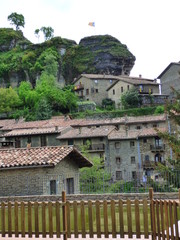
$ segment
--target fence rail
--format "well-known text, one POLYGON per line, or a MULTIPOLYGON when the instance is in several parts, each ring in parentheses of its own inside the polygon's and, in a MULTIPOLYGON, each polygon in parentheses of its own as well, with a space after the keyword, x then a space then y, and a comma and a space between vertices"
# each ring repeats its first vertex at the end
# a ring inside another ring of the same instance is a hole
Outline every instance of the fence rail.
MULTIPOLYGON (((96 235, 99 239, 104 235, 107 239, 111 234, 113 238, 119 237, 123 238, 126 234, 130 239, 134 235, 139 239, 143 234, 146 239, 151 235, 153 240, 157 237, 160 239, 172 239, 176 240, 180 238, 180 230, 178 227, 178 221, 180 221, 180 201, 153 200, 153 193, 151 188, 150 190, 150 200, 145 199, 141 200, 136 199, 134 200, 121 200, 87 201, 66 201, 66 196, 64 191, 62 194, 62 201, 52 202, 2 202, 0 206, 0 233, 4 238, 7 233, 10 238, 14 233, 16 237, 28 235, 28 237, 32 237, 34 234, 37 239, 41 234, 43 238, 48 235, 51 239, 54 235, 59 238, 63 235, 63 239, 71 238, 72 233, 76 239, 81 235, 84 239, 88 234, 91 239, 96 235)), ((179 199, 180 197, 180 189, 179 191, 179 199)))

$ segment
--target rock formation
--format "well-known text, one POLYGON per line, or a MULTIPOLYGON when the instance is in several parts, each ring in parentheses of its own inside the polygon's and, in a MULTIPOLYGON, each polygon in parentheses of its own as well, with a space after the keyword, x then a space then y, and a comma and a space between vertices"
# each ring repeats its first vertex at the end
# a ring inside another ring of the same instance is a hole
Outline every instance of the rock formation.
POLYGON ((55 37, 47 41, 40 44, 33 44, 23 36, 22 31, 16 31, 10 28, 0 28, 0 86, 7 87, 11 85, 12 87, 18 86, 21 81, 30 81, 34 85, 36 84, 36 80, 40 75, 43 69, 45 55, 50 53, 54 55, 56 58, 58 65, 57 81, 63 85, 71 82, 82 73, 100 73, 116 75, 126 74, 129 75, 135 61, 135 57, 133 55, 127 48, 127 47, 114 37, 106 35, 86 37, 82 39, 79 44, 72 40, 65 39, 60 37, 55 37))

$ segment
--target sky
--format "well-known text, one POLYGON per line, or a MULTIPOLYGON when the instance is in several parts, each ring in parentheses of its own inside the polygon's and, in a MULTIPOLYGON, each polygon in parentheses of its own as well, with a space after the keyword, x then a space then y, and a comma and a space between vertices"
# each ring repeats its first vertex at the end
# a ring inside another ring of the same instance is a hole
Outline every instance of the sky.
MULTIPOLYGON (((179 27, 180 19, 180 0, 0 0, 0 28, 6 28, 13 27, 7 19, 7 18, 13 11, 23 15, 25 19, 25 27, 21 28, 25 37, 33 43, 39 43, 34 33, 35 29, 40 29, 42 26, 54 28, 54 35, 73 40, 78 44, 81 39, 88 36, 97 35, 103 35, 107 34, 114 37, 127 46, 129 50, 136 58, 135 64, 130 75, 137 77, 141 74, 143 78, 156 79, 166 67, 172 62, 180 62, 180 31, 179 27), (88 26, 88 22, 95 22, 95 27, 88 26)), ((39 42, 45 41, 43 36, 40 36, 39 42)))

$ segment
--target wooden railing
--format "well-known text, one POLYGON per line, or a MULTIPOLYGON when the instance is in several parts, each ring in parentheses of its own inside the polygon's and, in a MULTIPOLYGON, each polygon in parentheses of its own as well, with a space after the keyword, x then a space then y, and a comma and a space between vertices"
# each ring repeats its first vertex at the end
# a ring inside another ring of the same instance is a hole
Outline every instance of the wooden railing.
POLYGON ((108 238, 110 234, 114 238, 119 237, 124 238, 126 234, 130 238, 134 237, 139 238, 143 235, 146 239, 151 235, 153 240, 157 237, 177 240, 180 232, 177 226, 179 217, 178 210, 180 213, 180 206, 178 201, 171 201, 153 200, 153 193, 151 188, 150 193, 150 200, 145 199, 143 200, 110 200, 98 201, 66 201, 66 196, 64 191, 62 194, 62 201, 52 202, 2 202, 0 210, 0 233, 3 237, 8 233, 8 237, 12 237, 13 233, 16 237, 28 235, 30 239, 34 234, 37 239, 41 234, 44 239, 47 235, 51 238, 55 235, 58 238, 63 237, 65 240, 73 235, 76 239, 81 235, 83 239, 87 236, 92 239, 95 235, 99 238, 103 236, 108 238), (175 232, 172 234, 173 224, 175 227, 175 232))

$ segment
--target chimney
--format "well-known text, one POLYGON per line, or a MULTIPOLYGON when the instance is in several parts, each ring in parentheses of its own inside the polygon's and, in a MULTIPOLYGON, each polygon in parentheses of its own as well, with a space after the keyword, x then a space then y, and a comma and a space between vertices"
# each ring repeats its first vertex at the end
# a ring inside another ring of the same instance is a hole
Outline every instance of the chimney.
POLYGON ((143 75, 139 74, 139 78, 142 78, 142 76, 143 75))

